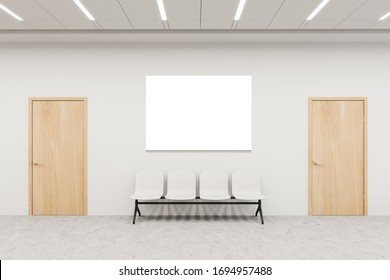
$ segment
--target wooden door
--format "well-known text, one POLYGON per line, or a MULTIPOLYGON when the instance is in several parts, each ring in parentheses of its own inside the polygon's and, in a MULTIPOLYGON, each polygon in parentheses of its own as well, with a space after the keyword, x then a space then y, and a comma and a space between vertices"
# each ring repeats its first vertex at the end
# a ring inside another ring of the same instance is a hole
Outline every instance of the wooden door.
POLYGON ((366 215, 367 211, 366 206, 366 150, 366 130, 365 126, 366 100, 349 98, 345 99, 340 98, 335 100, 311 99, 310 103, 309 168, 309 209, 311 215, 366 215))
POLYGON ((86 215, 86 99, 68 99, 64 100, 52 99, 30 99, 30 214, 35 215, 86 215))

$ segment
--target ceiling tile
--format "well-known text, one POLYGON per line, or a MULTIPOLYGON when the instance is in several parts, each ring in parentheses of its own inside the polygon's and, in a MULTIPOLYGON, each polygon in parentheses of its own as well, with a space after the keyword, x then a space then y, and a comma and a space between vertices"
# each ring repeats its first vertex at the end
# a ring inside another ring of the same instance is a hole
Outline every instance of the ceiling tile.
POLYGON ((129 22, 128 20, 98 20, 99 24, 101 25, 103 29, 133 29, 133 28, 129 22))
POLYGON ((306 24, 304 27, 304 29, 333 29, 342 21, 339 19, 335 19, 337 20, 331 19, 327 19, 329 20, 323 19, 325 20, 314 20, 306 22, 306 24))
POLYGON ((201 1, 199 0, 164 0, 165 9, 166 11, 167 17, 169 21, 175 20, 186 21, 199 21, 200 19, 200 13, 201 1))
POLYGON ((55 20, 29 20, 28 23, 32 25, 35 29, 65 29, 64 25, 55 20))
POLYGON ((270 21, 268 20, 240 20, 237 26, 237 29, 266 29, 270 21))
POLYGON ((161 21, 161 19, 156 0, 119 0, 128 17, 129 17, 133 25, 135 25, 134 24, 133 20, 150 21, 161 21))
POLYGON ((367 3, 367 0, 345 0, 341 1, 330 1, 326 6, 323 11, 318 14, 314 19, 310 21, 306 24, 305 29, 331 29, 335 28, 344 20, 355 11, 360 8, 367 3))
MULTIPOLYGON (((303 20, 307 18, 322 1, 323 0, 286 0, 275 17, 275 20, 280 20, 284 21, 289 20, 303 20)), ((327 8, 326 5, 325 8, 319 13, 325 12, 327 8)), ((341 0, 337 0, 335 1, 339 1, 341 0)))
POLYGON ((200 21, 192 20, 187 21, 183 20, 169 20, 169 23, 170 29, 199 29, 200 25, 200 21))
POLYGON ((348 19, 339 24, 336 29, 364 29, 371 24, 372 24, 373 21, 371 20, 354 20, 348 19))
POLYGON ((202 0, 202 16, 201 29, 231 29, 234 18, 239 2, 239 0, 202 0))
POLYGON ((202 20, 201 27, 203 29, 231 29, 233 21, 234 20, 202 20))
POLYGON ((1 0, 1 3, 19 16, 25 20, 52 20, 53 18, 50 14, 33 0, 1 0))
POLYGON ((165 29, 161 20, 132 20, 132 23, 135 29, 165 29))
POLYGON ((273 18, 280 7, 284 0, 247 0, 243 12, 241 16, 241 20, 270 20, 273 18))
POLYGON ((382 21, 378 21, 372 28, 373 29, 390 29, 390 18, 387 19, 382 21))
POLYGON ((234 18, 235 14, 240 0, 202 0, 202 20, 209 21, 230 21, 230 25, 234 18))
POLYGON ((97 29, 93 22, 88 20, 87 21, 83 20, 84 21, 76 20, 61 20, 61 23, 65 25, 68 29, 97 29))
POLYGON ((173 29, 198 29, 200 26, 200 16, 201 0, 164 0, 165 7, 170 28, 173 29))
POLYGON ((117 0, 82 0, 82 2, 87 8, 95 18, 97 20, 100 22, 102 20, 117 20, 115 21, 127 20, 126 16, 122 9, 117 0))
POLYGON ((384 15, 388 12, 390 12, 390 1, 388 0, 369 0, 367 3, 349 17, 348 19, 353 20, 359 20, 368 19, 374 21, 378 19, 384 15))
POLYGON ((42 5, 47 10, 56 18, 60 20, 75 21, 89 21, 85 15, 84 14, 72 0, 34 0, 36 1, 42 5))
POLYGON ((340 20, 344 19, 360 7, 360 8, 364 7, 361 5, 365 5, 369 2, 366 0, 345 0, 339 1, 335 0, 337 1, 330 1, 325 7, 313 20, 313 21, 318 20, 316 19, 321 20, 340 19, 340 20))
POLYGON ((273 21, 269 29, 298 29, 301 25, 303 21, 301 20, 279 20, 277 21, 273 21))
POLYGON ((29 27, 25 25, 23 21, 11 20, 0 20, 0 30, 3 29, 30 29, 29 27))
POLYGON ((12 21, 10 20, 17 21, 15 20, 14 20, 12 16, 9 15, 2 10, 0 10, 0 21, 12 21))

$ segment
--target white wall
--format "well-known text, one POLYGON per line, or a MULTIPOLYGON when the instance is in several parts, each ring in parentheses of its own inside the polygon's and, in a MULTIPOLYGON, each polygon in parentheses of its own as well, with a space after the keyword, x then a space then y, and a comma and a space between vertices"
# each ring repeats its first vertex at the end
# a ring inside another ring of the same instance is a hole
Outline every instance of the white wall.
POLYGON ((368 96, 369 103, 369 215, 390 215, 390 121, 389 45, 262 45, 258 44, 206 45, 198 44, 186 45, 44 45, 0 45, 0 125, 1 131, 0 144, 0 215, 25 215, 28 211, 28 173, 27 169, 28 121, 28 96, 87 96, 89 100, 89 167, 88 206, 90 215, 130 214, 132 209, 129 197, 133 190, 134 173, 141 168, 159 168, 165 171, 177 168, 188 168, 198 171, 204 168, 220 168, 230 171, 237 168, 254 168, 262 171, 263 189, 268 198, 264 203, 264 213, 270 215, 307 215, 307 196, 308 96, 368 96), (253 75, 253 152, 145 152, 145 75, 253 75))

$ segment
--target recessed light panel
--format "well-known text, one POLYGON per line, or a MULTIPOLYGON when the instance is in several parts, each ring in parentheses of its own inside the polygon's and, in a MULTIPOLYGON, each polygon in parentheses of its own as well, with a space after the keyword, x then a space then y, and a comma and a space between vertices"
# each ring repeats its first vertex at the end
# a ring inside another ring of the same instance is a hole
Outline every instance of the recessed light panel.
POLYGON ((6 7, 4 5, 0 4, 0 9, 1 9, 13 17, 19 21, 23 21, 23 19, 10 10, 6 7))
POLYGON ((160 12, 161 18, 164 22, 165 20, 166 22, 167 18, 164 5, 163 0, 157 0, 158 7, 160 12))
POLYGON ((390 16, 390 12, 384 15, 384 16, 379 19, 379 21, 383 21, 384 20, 390 16))
POLYGON ((309 21, 313 19, 325 6, 330 0, 325 0, 320 3, 320 4, 312 13, 306 20, 309 21))
POLYGON ((95 21, 95 19, 82 3, 78 0, 73 0, 75 3, 80 9, 88 18, 89 20, 94 21, 95 21))
POLYGON ((246 2, 246 0, 240 0, 237 10, 235 15, 234 20, 237 21, 240 19, 242 12, 246 2))

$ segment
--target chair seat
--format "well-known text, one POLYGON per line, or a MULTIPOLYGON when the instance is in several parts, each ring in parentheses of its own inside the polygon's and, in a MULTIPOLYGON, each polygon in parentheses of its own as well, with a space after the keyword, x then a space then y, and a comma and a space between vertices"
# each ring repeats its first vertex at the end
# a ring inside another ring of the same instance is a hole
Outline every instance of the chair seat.
POLYGON ((265 199, 266 197, 260 193, 244 192, 240 193, 235 193, 234 196, 236 199, 247 200, 258 200, 265 199))
POLYGON ((223 200, 230 199, 230 195, 229 194, 221 193, 201 193, 200 196, 201 199, 210 200, 223 200))
POLYGON ((156 199, 160 199, 162 195, 162 194, 145 193, 136 193, 131 196, 130 197, 130 198, 135 199, 141 199, 145 200, 156 199))
POLYGON ((188 200, 195 199, 196 197, 196 195, 192 194, 182 193, 184 194, 176 193, 174 194, 169 194, 165 196, 166 199, 175 200, 188 200))

